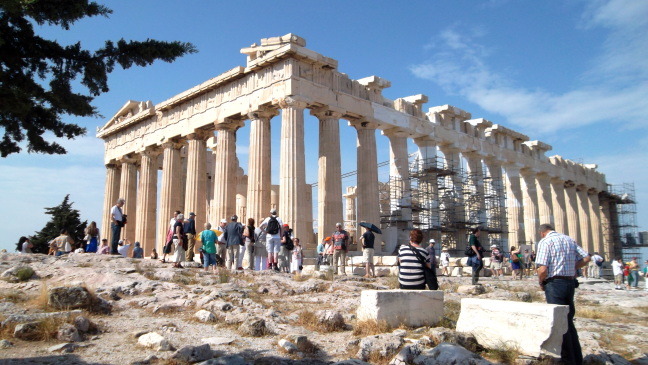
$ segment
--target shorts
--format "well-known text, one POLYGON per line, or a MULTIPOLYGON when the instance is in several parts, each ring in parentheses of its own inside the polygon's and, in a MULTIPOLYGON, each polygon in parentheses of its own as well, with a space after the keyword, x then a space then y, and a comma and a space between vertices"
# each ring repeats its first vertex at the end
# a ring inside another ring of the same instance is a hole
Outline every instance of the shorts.
POLYGON ((519 270, 521 267, 519 262, 515 262, 511 261, 511 269, 514 270, 519 270))
POLYGON ((449 261, 442 261, 441 263, 442 267, 449 267, 449 261))
POLYGON ((206 268, 211 265, 215 266, 217 265, 216 254, 214 253, 203 253, 203 257, 204 263, 203 265, 205 269, 206 268))
POLYGON ((281 248, 281 239, 278 237, 271 237, 267 239, 266 247, 269 254, 274 253, 279 253, 281 248))
POLYGON ((492 261, 491 264, 490 268, 496 270, 498 270, 502 268, 502 263, 500 262, 496 262, 492 261))
POLYGON ((373 264, 374 258, 374 249, 372 248, 364 248, 363 251, 363 262, 365 263, 369 263, 373 264))
POLYGON ((614 276, 615 283, 616 282, 621 283, 623 279, 623 274, 618 274, 614 276))

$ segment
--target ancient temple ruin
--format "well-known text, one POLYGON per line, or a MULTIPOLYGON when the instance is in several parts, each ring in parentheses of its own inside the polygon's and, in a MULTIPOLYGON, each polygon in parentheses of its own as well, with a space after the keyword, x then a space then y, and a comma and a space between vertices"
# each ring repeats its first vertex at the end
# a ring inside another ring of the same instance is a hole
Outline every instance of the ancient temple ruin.
POLYGON ((306 40, 293 34, 266 39, 240 51, 247 56, 246 67, 239 66, 160 103, 128 101, 96 134, 105 141, 106 177, 103 228, 110 235, 109 209, 120 196, 126 199, 124 210, 130 219, 123 234, 141 242, 147 255, 153 247, 160 248, 173 211, 197 212, 197 228, 207 221, 213 224, 234 214, 257 219, 267 216, 271 207, 278 208, 279 215, 307 245, 316 243, 340 221, 354 231, 357 222, 370 222, 383 227, 384 250, 390 253, 411 227, 418 227, 453 250, 464 248, 470 227, 482 226, 491 239, 506 248, 539 241, 538 225, 550 221, 558 231, 569 234, 590 252, 613 252, 612 231, 604 235, 603 226, 609 226, 612 200, 603 174, 595 170, 597 165, 576 163, 558 156, 546 157, 552 146, 449 105, 424 108, 429 98, 420 94, 389 100, 381 92, 392 84, 376 75, 356 80, 339 71, 337 61, 306 48, 306 40), (319 120, 319 165, 316 198, 305 178, 304 114, 307 110, 319 120), (357 186, 342 191, 340 140, 340 119, 346 120, 357 136, 357 186), (379 182, 376 137, 377 129, 390 140, 389 181, 379 182), (249 159, 246 176, 237 161, 235 147, 237 130, 247 122, 250 126, 249 159), (271 143, 280 143, 279 185, 271 184, 271 143), (281 140, 271 141, 270 120, 281 114, 281 140), (317 238, 313 228, 313 200, 317 207, 317 238), (418 150, 408 152, 408 140, 413 140, 418 150))

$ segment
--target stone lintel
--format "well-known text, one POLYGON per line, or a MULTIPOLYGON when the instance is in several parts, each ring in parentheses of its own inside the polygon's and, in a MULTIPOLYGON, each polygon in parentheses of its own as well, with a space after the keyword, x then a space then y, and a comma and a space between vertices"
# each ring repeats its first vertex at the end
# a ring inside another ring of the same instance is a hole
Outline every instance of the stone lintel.
POLYGON ((487 133, 490 131, 491 135, 493 133, 509 136, 514 140, 528 141, 529 137, 523 134, 513 130, 505 127, 499 124, 494 124, 492 127, 488 128, 487 133))
POLYGON ((417 94, 415 95, 401 98, 404 100, 419 107, 428 102, 429 99, 427 95, 421 94, 417 94))
POLYGON ((471 119, 472 115, 468 112, 456 107, 447 104, 445 105, 432 107, 428 109, 428 115, 435 114, 446 114, 457 117, 462 120, 467 120, 471 119))
POLYGON ((402 324, 413 327, 430 326, 434 325, 440 321, 443 316, 443 301, 444 295, 443 291, 423 290, 364 290, 361 292, 360 303, 357 311, 358 320, 367 320, 386 321, 391 327, 396 327, 402 324))
POLYGON ((490 127, 494 125, 493 124, 492 122, 483 118, 476 118, 478 119, 474 119, 466 120, 465 122, 470 124, 479 129, 485 129, 490 127))
POLYGON ((385 79, 381 78, 377 76, 370 76, 361 79, 355 80, 360 84, 366 87, 371 90, 375 90, 382 91, 383 89, 391 87, 391 82, 385 79))

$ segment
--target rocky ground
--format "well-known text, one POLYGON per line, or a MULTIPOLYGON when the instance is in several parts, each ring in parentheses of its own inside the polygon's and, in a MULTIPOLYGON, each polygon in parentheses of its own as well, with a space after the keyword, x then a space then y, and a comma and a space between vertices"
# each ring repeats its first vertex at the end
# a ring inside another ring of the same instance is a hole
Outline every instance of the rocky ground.
MULTIPOLYGON (((469 278, 439 278, 445 297, 445 317, 436 328, 389 328, 379 323, 357 322, 355 315, 362 289, 394 289, 398 282, 393 275, 371 279, 356 276, 305 275, 299 276, 270 272, 222 272, 218 275, 196 268, 174 269, 157 261, 128 259, 112 256, 80 254, 57 258, 51 256, 4 254, 0 257, 0 317, 3 322, 0 332, 0 364, 293 364, 438 364, 457 363, 486 364, 490 363, 551 364, 552 359, 535 359, 516 356, 514 349, 481 349, 472 336, 453 332, 454 324, 459 315, 459 300, 467 296, 506 300, 545 302, 534 278, 517 281, 482 278, 483 291, 472 292, 469 278)), ((648 291, 615 291, 613 283, 603 280, 582 281, 577 293, 576 323, 587 364, 648 364, 648 291)))

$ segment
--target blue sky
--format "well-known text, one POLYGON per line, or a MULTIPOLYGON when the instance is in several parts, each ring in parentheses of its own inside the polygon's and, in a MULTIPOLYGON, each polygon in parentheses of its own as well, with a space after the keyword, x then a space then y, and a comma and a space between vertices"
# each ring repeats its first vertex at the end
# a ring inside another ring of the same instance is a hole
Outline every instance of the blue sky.
MULTIPOLYGON (((87 137, 63 142, 70 154, 62 156, 48 156, 23 153, 0 160, 0 189, 5 192, 2 201, 14 218, 3 233, 0 248, 11 249, 19 237, 41 229, 48 219, 42 208, 58 205, 68 192, 84 220, 101 222, 104 189, 103 142, 95 137, 95 129, 105 123, 128 100, 150 100, 156 104, 246 61, 240 50, 263 38, 293 33, 305 38, 310 49, 339 61, 339 70, 356 79, 375 75, 393 82, 383 95, 391 99, 425 93, 430 98, 424 109, 449 103, 472 113, 473 118, 486 118, 554 146, 548 155, 558 154, 573 161, 598 164, 610 184, 634 182, 638 204, 637 223, 643 231, 648 229, 648 173, 644 163, 648 154, 648 2, 631 0, 589 1, 415 1, 330 1, 326 2, 284 1, 217 2, 213 1, 119 1, 105 2, 115 12, 108 18, 83 19, 66 31, 45 26, 38 31, 43 36, 66 44, 80 42, 84 48, 97 49, 108 39, 143 40, 147 38, 193 42, 200 51, 170 64, 160 62, 148 67, 114 71, 109 78, 110 92, 96 98, 94 104, 104 118, 66 118, 89 128, 87 137)), ((343 173, 355 169, 355 130, 342 127, 343 173)), ((307 182, 317 181, 317 144, 307 144, 307 182)), ((248 128, 239 131, 238 157, 247 171, 248 128)), ((378 136, 379 161, 388 160, 387 137, 378 136)), ((316 141, 318 132, 314 118, 307 117, 306 137, 316 141)), ((273 181, 278 181, 278 143, 273 148, 273 181)), ((273 134, 279 134, 278 118, 274 119, 273 134)), ((380 179, 387 179, 388 170, 381 170, 380 179)), ((343 184, 356 184, 351 178, 343 184)))

